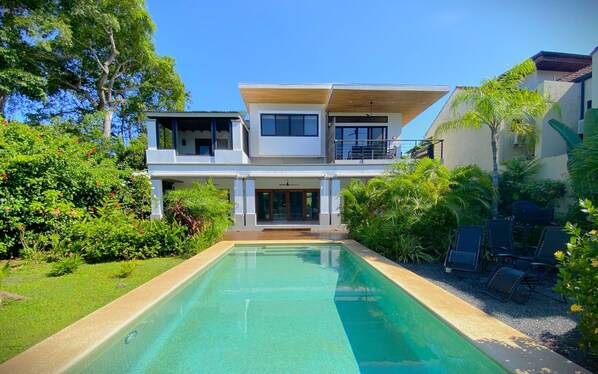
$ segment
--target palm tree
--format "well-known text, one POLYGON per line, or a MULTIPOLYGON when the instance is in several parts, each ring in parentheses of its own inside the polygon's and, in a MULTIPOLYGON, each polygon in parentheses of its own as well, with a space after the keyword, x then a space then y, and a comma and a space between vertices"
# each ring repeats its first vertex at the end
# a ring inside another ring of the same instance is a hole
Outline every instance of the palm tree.
POLYGON ((499 180, 497 156, 497 145, 501 132, 508 130, 516 134, 530 137, 534 135, 534 120, 543 116, 553 103, 548 96, 520 87, 525 77, 537 70, 535 64, 532 60, 528 59, 515 66, 500 76, 484 80, 479 87, 464 88, 456 94, 453 104, 454 118, 441 124, 436 131, 435 137, 445 132, 462 129, 479 129, 483 126, 489 126, 491 137, 491 145, 493 168, 492 178, 494 193, 492 203, 493 214, 498 215, 498 184, 499 180), (459 109, 463 107, 469 108, 459 114, 459 109))

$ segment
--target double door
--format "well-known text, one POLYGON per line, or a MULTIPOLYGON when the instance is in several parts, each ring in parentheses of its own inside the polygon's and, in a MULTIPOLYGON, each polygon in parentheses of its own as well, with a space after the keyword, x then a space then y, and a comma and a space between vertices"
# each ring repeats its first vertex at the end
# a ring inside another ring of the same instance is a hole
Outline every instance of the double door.
POLYGON ((263 221, 294 221, 319 220, 319 190, 256 190, 257 198, 257 208, 258 220, 263 221))

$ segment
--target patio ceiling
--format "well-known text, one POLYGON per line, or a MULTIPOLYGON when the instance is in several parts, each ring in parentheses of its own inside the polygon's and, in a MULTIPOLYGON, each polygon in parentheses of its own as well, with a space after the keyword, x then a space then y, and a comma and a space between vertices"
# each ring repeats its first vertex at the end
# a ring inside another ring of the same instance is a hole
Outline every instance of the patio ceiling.
POLYGON ((390 85, 323 84, 240 84, 239 88, 248 111, 251 103, 296 104, 319 104, 324 105, 327 112, 351 113, 403 113, 403 125, 405 125, 418 115, 424 111, 448 92, 450 87, 444 86, 390 85))

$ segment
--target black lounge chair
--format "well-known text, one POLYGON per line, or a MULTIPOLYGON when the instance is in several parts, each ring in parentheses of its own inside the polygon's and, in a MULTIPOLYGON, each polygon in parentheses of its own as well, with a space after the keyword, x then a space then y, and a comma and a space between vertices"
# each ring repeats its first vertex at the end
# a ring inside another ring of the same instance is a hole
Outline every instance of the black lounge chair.
POLYGON ((462 226, 458 228, 454 246, 449 246, 445 259, 444 266, 447 273, 453 270, 473 272, 481 272, 482 268, 482 248, 483 228, 475 226, 462 226))
MULTIPOLYGON (((511 255, 498 255, 499 258, 509 258, 508 266, 499 267, 490 278, 484 287, 483 292, 503 302, 508 301, 512 299, 517 302, 523 303, 527 301, 538 285, 544 283, 554 283, 557 270, 557 266, 558 262, 555 257, 555 251, 566 251, 566 245, 569 241, 569 235, 559 227, 546 227, 543 232, 538 246, 533 257, 519 257, 511 255)), ((555 300, 567 302, 565 298, 562 296, 555 300)))
POLYGON ((535 247, 518 247, 514 244, 513 235, 513 221, 506 219, 498 219, 494 220, 488 220, 486 225, 488 250, 492 259, 497 259, 508 260, 508 257, 503 256, 524 256, 529 254, 535 247))

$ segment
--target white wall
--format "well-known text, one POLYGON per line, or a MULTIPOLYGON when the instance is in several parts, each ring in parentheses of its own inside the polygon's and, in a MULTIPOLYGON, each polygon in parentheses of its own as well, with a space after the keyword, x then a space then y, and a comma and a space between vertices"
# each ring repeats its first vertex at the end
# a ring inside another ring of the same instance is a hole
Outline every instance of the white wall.
POLYGON ((560 135, 548 124, 548 120, 555 118, 570 127, 573 131, 577 131, 577 124, 580 117, 580 109, 581 83, 545 81, 538 86, 538 92, 544 94, 548 94, 552 100, 557 102, 561 113, 560 118, 554 109, 550 111, 540 120, 535 124, 538 128, 538 137, 535 150, 535 157, 539 159, 554 156, 561 155, 566 153, 566 144, 560 135))
POLYGON ((325 146, 324 141, 326 134, 326 115, 324 105, 308 104, 250 104, 250 136, 249 149, 251 157, 325 157, 325 146), (286 136, 282 137, 272 136, 261 136, 261 114, 266 114, 269 113, 292 114, 317 114, 319 123, 318 137, 300 137, 286 136))

